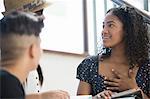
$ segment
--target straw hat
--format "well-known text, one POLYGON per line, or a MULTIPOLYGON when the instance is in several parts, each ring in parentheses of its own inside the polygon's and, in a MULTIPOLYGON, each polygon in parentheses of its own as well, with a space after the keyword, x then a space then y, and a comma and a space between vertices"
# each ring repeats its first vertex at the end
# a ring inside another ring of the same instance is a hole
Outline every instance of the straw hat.
POLYGON ((43 0, 4 0, 5 12, 1 12, 5 15, 6 15, 11 12, 15 10, 19 10, 27 12, 33 12, 43 9, 49 5, 51 4, 43 0))

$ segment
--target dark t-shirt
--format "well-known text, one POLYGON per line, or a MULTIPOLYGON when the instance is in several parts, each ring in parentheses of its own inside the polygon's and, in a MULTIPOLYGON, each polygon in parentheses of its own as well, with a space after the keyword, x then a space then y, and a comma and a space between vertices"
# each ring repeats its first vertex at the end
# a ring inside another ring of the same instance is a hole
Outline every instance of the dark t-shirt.
POLYGON ((19 78, 17 78, 13 75, 6 71, 2 70, 0 70, 0 99, 9 99, 7 98, 12 99, 25 99, 25 93, 22 85, 18 79, 19 78))

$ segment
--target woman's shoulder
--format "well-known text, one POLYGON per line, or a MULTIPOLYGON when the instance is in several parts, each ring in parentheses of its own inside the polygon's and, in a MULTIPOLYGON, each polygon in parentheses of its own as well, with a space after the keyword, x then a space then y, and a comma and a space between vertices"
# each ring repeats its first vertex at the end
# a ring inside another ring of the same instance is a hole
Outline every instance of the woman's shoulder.
POLYGON ((145 68, 150 69, 150 59, 146 60, 141 66, 141 68, 145 69, 147 69, 145 68))
POLYGON ((78 65, 77 70, 77 74, 76 78, 86 82, 91 83, 91 79, 93 75, 97 68, 96 68, 98 65, 98 56, 96 55, 92 55, 94 56, 88 56, 78 65))
POLYGON ((146 60, 139 68, 139 72, 143 74, 149 74, 150 70, 150 60, 146 60))
POLYGON ((90 63, 93 63, 98 62, 99 58, 99 55, 89 55, 91 56, 86 56, 86 58, 81 62, 86 63, 84 62, 88 63, 86 62, 90 63))
POLYGON ((86 57, 85 59, 96 60, 97 60, 99 55, 98 54, 96 55, 91 55, 86 57))
POLYGON ((83 68, 87 68, 85 67, 90 68, 98 64, 98 55, 89 55, 91 56, 86 56, 85 59, 83 59, 81 63, 80 63, 78 67, 83 68))

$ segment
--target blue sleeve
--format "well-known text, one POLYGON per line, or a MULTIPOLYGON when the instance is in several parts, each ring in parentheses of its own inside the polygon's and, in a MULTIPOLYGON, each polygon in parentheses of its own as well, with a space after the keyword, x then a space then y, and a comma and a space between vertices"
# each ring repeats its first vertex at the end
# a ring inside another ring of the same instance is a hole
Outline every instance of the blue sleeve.
POLYGON ((76 78, 80 80, 81 81, 83 81, 91 84, 91 75, 92 67, 91 66, 93 65, 90 65, 94 62, 91 61, 91 57, 88 57, 86 58, 81 62, 77 68, 77 73, 76 78))
POLYGON ((148 62, 144 64, 140 67, 138 68, 140 68, 138 72, 138 74, 137 81, 138 85, 146 95, 150 97, 150 63, 148 60, 148 62))
POLYGON ((146 66, 145 70, 145 74, 143 76, 147 74, 146 81, 146 86, 144 87, 144 91, 150 98, 150 60, 146 66))

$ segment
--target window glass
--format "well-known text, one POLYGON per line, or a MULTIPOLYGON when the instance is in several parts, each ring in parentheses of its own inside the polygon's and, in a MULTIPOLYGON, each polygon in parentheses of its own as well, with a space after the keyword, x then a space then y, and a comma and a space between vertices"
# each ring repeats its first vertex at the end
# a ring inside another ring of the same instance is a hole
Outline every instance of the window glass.
POLYGON ((140 9, 143 9, 144 11, 144 0, 124 0, 131 4, 140 9))
MULTIPOLYGON (((41 48, 48 50, 52 50, 66 52, 82 54, 84 52, 83 49, 84 49, 83 46, 83 7, 82 0, 55 0, 53 4, 44 10, 44 16, 46 17, 44 23, 45 21, 45 26, 41 34, 42 42, 41 46, 43 47, 41 48)), ((48 0, 50 1, 52 0, 48 0)))
POLYGON ((0 20, 3 16, 1 12, 4 12, 5 11, 3 3, 3 0, 0 0, 0 20))

